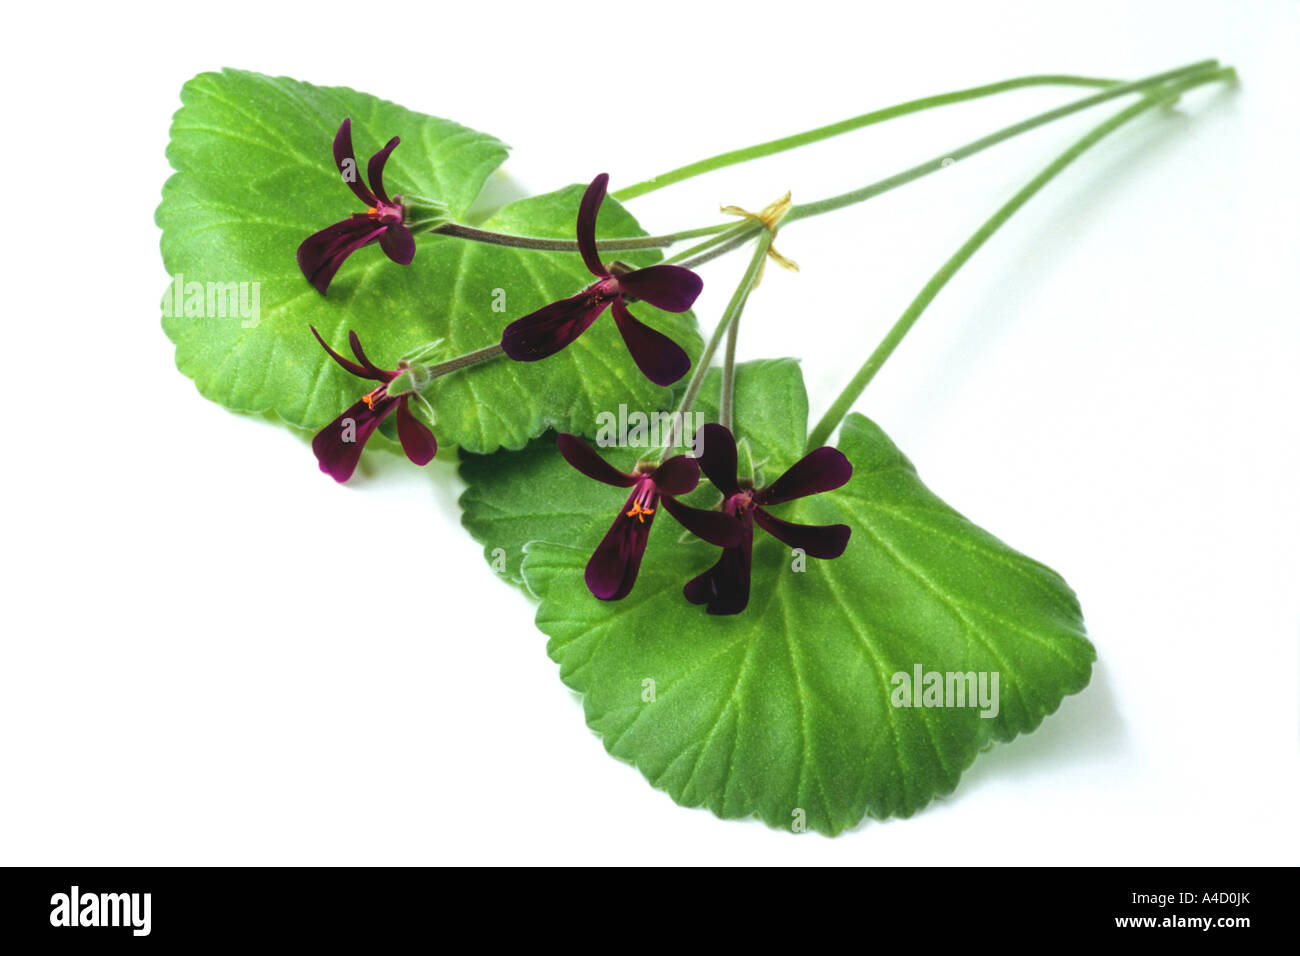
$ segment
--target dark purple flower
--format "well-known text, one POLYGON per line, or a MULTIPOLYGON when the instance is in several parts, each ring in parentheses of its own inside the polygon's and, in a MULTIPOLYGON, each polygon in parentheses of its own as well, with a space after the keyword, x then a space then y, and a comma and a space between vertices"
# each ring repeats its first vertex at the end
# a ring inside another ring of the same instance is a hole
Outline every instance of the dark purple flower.
POLYGON ((844 455, 832 447, 821 447, 810 452, 768 487, 758 490, 742 488, 738 478, 737 448, 732 432, 719 424, 704 425, 703 446, 699 462, 702 471, 724 496, 723 511, 741 521, 742 537, 736 546, 726 548, 715 565, 684 586, 685 597, 694 604, 705 604, 709 614, 735 614, 744 610, 749 600, 754 522, 782 542, 813 557, 831 559, 841 556, 850 538, 850 527, 842 524, 819 526, 795 524, 768 514, 764 507, 842 487, 851 477, 852 466, 844 455))
POLYGON ((298 263, 305 277, 321 294, 325 294, 332 279, 346 258, 358 249, 377 241, 390 259, 401 265, 410 264, 416 251, 412 232, 404 225, 404 210, 400 196, 390 199, 383 185, 383 169, 391 153, 401 140, 395 136, 369 160, 367 171, 369 186, 360 178, 351 138, 350 119, 344 119, 333 142, 334 157, 341 174, 351 190, 368 208, 366 212, 355 214, 308 237, 298 248, 298 263))
POLYGON ((677 313, 689 310, 702 290, 702 280, 685 267, 663 264, 632 271, 613 271, 602 263, 597 250, 595 232, 597 216, 606 191, 608 174, 600 174, 588 187, 581 202, 576 227, 578 245, 585 265, 599 280, 576 295, 548 305, 509 324, 500 341, 505 354, 517 361, 537 361, 555 354, 576 340, 608 308, 612 308, 614 320, 636 365, 649 380, 664 387, 678 381, 690 369, 690 360, 685 351, 668 337, 637 320, 626 308, 625 298, 643 300, 662 310, 677 313))
POLYGON ((670 458, 653 469, 638 467, 630 474, 619 471, 607 462, 582 439, 570 434, 559 434, 557 440, 559 450, 568 463, 587 477, 614 486, 632 488, 630 495, 586 566, 585 579, 591 593, 601 600, 618 600, 630 593, 636 579, 655 515, 660 505, 690 532, 715 545, 725 547, 737 544, 740 534, 738 521, 720 512, 695 508, 677 501, 675 497, 691 492, 699 482, 699 467, 695 459, 680 455, 670 458))
POLYGON ((312 447, 322 471, 341 483, 347 481, 355 470, 365 443, 385 418, 396 411, 399 440, 408 458, 417 465, 425 465, 435 457, 437 446, 434 434, 409 411, 408 403, 414 391, 391 397, 387 391, 389 384, 406 370, 405 363, 400 363, 397 370, 381 370, 368 359, 355 332, 349 331, 349 341, 357 362, 346 359, 333 350, 312 326, 311 331, 330 356, 342 367, 356 376, 382 383, 366 394, 314 437, 312 447))

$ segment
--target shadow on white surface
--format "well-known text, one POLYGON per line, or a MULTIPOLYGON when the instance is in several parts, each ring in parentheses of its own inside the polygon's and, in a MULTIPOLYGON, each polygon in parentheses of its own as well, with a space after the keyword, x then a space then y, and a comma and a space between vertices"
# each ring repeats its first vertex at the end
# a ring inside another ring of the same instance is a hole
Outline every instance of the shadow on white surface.
POLYGON ((1082 692, 1065 699, 1056 713, 1047 716, 1034 733, 1021 736, 1010 742, 995 744, 992 750, 979 756, 948 800, 959 800, 974 793, 988 782, 1030 777, 1054 772, 1065 768, 1103 761, 1113 761, 1125 754, 1128 735, 1104 667, 1099 663, 1094 665, 1092 680, 1082 692))
MULTIPOLYGON (((1036 198, 1037 206, 989 245, 1004 244, 1015 250, 1016 273, 1001 277, 1006 281, 988 281, 984 301, 974 300, 955 322, 950 319, 943 331, 946 343, 940 346, 922 378, 897 398, 898 407, 907 410, 906 429, 914 441, 929 437, 931 430, 942 426, 949 408, 963 399, 985 356, 999 349, 1031 318, 1052 321, 1052 316, 1031 316, 1026 309, 1007 306, 1007 298, 1033 303, 1044 285, 1091 265, 1078 257, 1079 236, 1105 233, 1108 218, 1118 218, 1124 207, 1124 190, 1145 189, 1153 176, 1193 160, 1195 140, 1213 134, 1215 122, 1231 121, 1238 91, 1235 87, 1215 91, 1162 110, 1134 129, 1120 131, 1076 162, 1063 181, 1036 198)), ((972 259, 971 271, 980 270, 979 259, 995 258, 985 248, 972 259)), ((1101 264, 1096 264, 1095 283, 1104 286, 1110 281, 1101 264)), ((1198 197, 1190 194, 1185 200, 1192 205, 1198 197)))

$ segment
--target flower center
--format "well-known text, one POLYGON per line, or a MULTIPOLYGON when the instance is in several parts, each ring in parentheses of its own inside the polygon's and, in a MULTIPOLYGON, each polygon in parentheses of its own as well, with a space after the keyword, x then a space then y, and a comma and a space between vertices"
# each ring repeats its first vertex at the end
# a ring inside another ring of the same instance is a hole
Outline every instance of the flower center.
POLYGON ((639 523, 644 523, 644 516, 651 515, 656 511, 653 507, 647 508, 642 506, 640 502, 634 502, 632 509, 626 513, 626 517, 636 517, 639 523))
POLYGON ((398 204, 381 202, 377 205, 368 208, 365 215, 369 218, 385 224, 399 224, 403 222, 403 208, 398 204))
POLYGON ((621 288, 617 278, 606 278, 600 280, 589 288, 590 301, 594 304, 614 299, 621 294, 621 288))
POLYGON ((749 490, 743 490, 729 497, 724 504, 724 511, 728 514, 735 516, 740 516, 745 514, 752 506, 753 492, 749 490))
POLYGON ((644 523, 647 516, 653 516, 657 502, 658 494, 655 484, 647 477, 642 477, 638 485, 630 510, 625 513, 626 517, 636 518, 639 523, 644 523))
POLYGON ((377 387, 364 395, 361 399, 366 405, 369 410, 373 411, 377 402, 385 398, 387 385, 385 384, 377 387))

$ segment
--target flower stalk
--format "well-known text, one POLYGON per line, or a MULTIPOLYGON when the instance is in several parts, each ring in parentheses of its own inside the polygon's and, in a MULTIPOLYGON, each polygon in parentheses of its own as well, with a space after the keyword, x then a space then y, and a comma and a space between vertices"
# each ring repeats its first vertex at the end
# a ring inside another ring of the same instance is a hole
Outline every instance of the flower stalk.
POLYGON ((810 203, 796 205, 787 217, 787 222, 813 217, 859 203, 922 177, 946 168, 952 164, 1012 138, 1075 113, 1123 96, 1162 87, 1166 84, 1198 76, 1208 75, 1219 67, 1218 61, 1210 59, 1128 83, 1116 85, 1096 94, 1039 114, 980 138, 901 172, 859 189, 810 203))
MULTIPOLYGON (((539 251, 580 253, 579 243, 574 240, 569 240, 524 236, 494 232, 452 222, 435 222, 427 232, 488 244, 539 251)), ((599 253, 622 252, 665 248, 686 240, 717 234, 731 228, 730 222, 712 225, 659 236, 653 236, 598 240, 595 245, 599 253)))
MULTIPOLYGON (((1131 82, 1072 78, 1081 82, 1074 85, 1106 86, 1102 92, 1047 111, 1001 129, 895 174, 846 193, 807 203, 794 205, 785 216, 785 224, 812 218, 860 203, 947 168, 957 162, 1018 136, 1078 112, 1122 96, 1146 91, 1176 81, 1209 74, 1219 68, 1218 60, 1209 59, 1131 82)), ((663 261, 693 269, 746 244, 763 230, 763 224, 751 218, 740 223, 732 224, 708 237, 705 241, 671 256, 663 261)), ((651 190, 629 194, 630 190, 623 190, 614 194, 616 198, 628 199, 651 190)), ((891 112, 877 111, 886 119, 916 111, 891 112)), ((656 188, 667 184, 667 175, 656 180, 656 188)), ((747 159, 770 154, 759 151, 747 159)), ((745 159, 737 159, 721 165, 731 165, 745 159)), ((814 143, 823 136, 807 140, 814 143)), ((1067 77, 1054 77, 1058 80, 1072 79, 1067 77)))
POLYGON ((666 459, 669 452, 682 438, 679 431, 687 413, 693 406, 713 357, 723 337, 742 311, 750 293, 758 280, 772 240, 772 233, 762 230, 749 264, 742 278, 699 359, 695 364, 690 378, 674 415, 672 433, 666 446, 661 453, 661 461, 666 459))
POLYGON ((1101 123, 1067 149, 997 210, 934 274, 887 333, 811 432, 808 441, 808 448, 818 447, 826 441, 928 306, 952 277, 996 231, 1036 194, 1076 159, 1102 139, 1142 114, 1175 101, 1186 91, 1213 82, 1228 82, 1236 78, 1233 68, 1201 67, 1191 71, 1176 71, 1182 78, 1153 89, 1141 100, 1101 123))
POLYGON ((808 145, 892 119, 933 108, 959 103, 1014 90, 1037 86, 1109 87, 1120 85, 1120 80, 1058 74, 1046 74, 1021 77, 947 93, 916 99, 799 133, 724 153, 683 166, 615 192, 613 197, 623 202, 713 171, 808 145))

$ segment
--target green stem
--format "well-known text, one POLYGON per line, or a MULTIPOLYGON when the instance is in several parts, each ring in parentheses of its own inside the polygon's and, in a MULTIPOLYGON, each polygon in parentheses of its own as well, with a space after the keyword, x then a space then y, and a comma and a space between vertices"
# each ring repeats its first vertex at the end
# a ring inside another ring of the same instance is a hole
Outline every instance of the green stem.
POLYGON ((412 353, 413 357, 399 365, 400 371, 387 382, 387 392, 390 396, 413 395, 426 408, 431 421, 434 413, 422 396, 423 391, 429 388, 433 381, 452 372, 492 360, 504 354, 503 347, 498 343, 464 354, 434 365, 423 365, 414 356, 427 352, 437 343, 430 343, 425 348, 412 353))
MULTIPOLYGON (((578 253, 579 249, 577 241, 514 235, 493 232, 455 223, 442 221, 428 232, 489 244, 544 251, 578 253)), ((596 245, 601 253, 640 250, 666 247, 687 239, 714 235, 732 228, 732 223, 721 223, 664 235, 618 239, 599 240, 596 245)))
POLYGON ((673 426, 670 440, 661 453, 660 461, 664 460, 681 439, 679 431, 698 394, 723 335, 739 316, 756 281, 772 240, 771 234, 764 230, 756 244, 751 260, 743 276, 702 354, 692 369, 692 373, 672 420, 673 426))
POLYGON ((818 201, 794 206, 785 220, 786 224, 856 204, 947 167, 958 161, 1026 132, 1072 114, 1118 97, 1145 90, 1211 70, 1218 66, 1218 60, 1205 60, 1188 66, 1154 75, 1137 81, 1116 85, 1102 92, 1048 111, 1007 127, 865 187, 818 201))
MULTIPOLYGON (((811 203, 796 205, 783 221, 783 225, 843 208, 866 200, 946 168, 958 159, 963 159, 1048 123, 1123 95, 1143 91, 1164 83, 1209 71, 1217 66, 1217 60, 1207 60, 1129 83, 1118 83, 1106 91, 1029 118, 959 147, 933 159, 853 191, 811 203)), ((761 223, 750 220, 728 226, 701 243, 673 255, 664 261, 694 268, 742 245, 763 229, 761 223)))
POLYGON ((460 369, 483 363, 504 354, 503 349, 499 342, 494 344, 429 367, 428 371, 431 379, 437 378, 460 369))
POLYGON ((687 268, 693 268, 729 252, 745 244, 763 229, 762 224, 755 220, 746 220, 739 223, 731 224, 727 232, 722 233, 712 239, 666 259, 665 263, 677 264, 687 268))
MULTIPOLYGON (((614 193, 622 201, 705 172, 790 149, 913 112, 1027 86, 1048 84, 1109 87, 1104 91, 1005 128, 934 159, 857 190, 793 208, 784 222, 808 218, 861 202, 936 171, 1015 136, 1097 104, 1216 66, 1218 61, 1209 60, 1130 83, 1111 80, 1063 75, 1030 76, 912 101, 792 136, 713 157, 614 193)), ((666 247, 687 239, 707 237, 706 241, 665 260, 692 268, 744 245, 763 228, 759 223, 749 221, 738 223, 722 223, 656 236, 598 241, 598 250, 608 253, 666 247)), ((428 231, 478 242, 544 251, 579 252, 576 241, 497 233, 456 223, 432 220, 439 223, 428 231)))
POLYGON ((729 430, 734 432, 734 389, 735 359, 740 316, 738 313, 731 323, 727 335, 722 377, 719 422, 729 430))
POLYGON ((928 109, 967 101, 1020 88, 1045 85, 1103 87, 1121 83, 1117 80, 1067 75, 1032 75, 909 101, 793 135, 720 154, 670 171, 654 178, 624 188, 612 194, 621 201, 626 201, 703 174, 748 161, 804 146, 885 121, 928 109))
POLYGON ((809 436, 808 447, 813 448, 823 445, 929 304, 952 277, 1007 220, 1050 181, 1093 145, 1136 117, 1156 107, 1170 103, 1185 91, 1210 82, 1233 79, 1236 75, 1232 68, 1224 68, 1173 83, 1146 96, 1096 127, 1075 143, 1028 183, 989 218, 936 272, 917 295, 820 420, 809 436))

